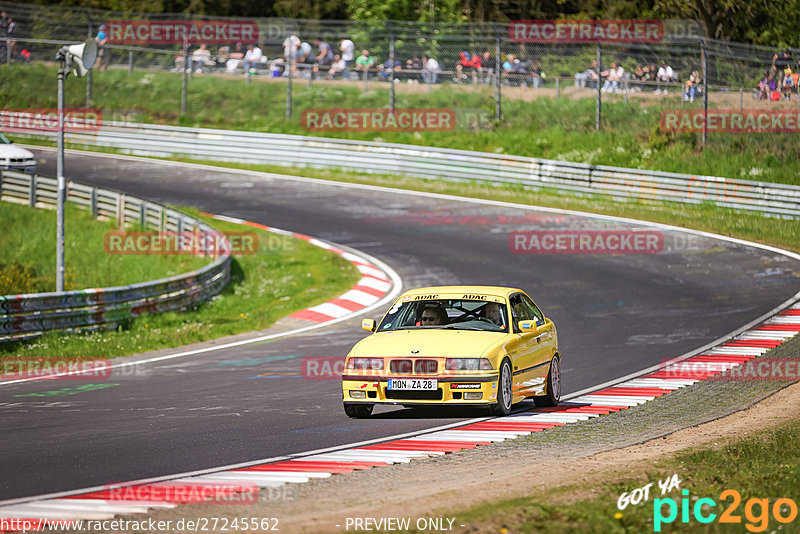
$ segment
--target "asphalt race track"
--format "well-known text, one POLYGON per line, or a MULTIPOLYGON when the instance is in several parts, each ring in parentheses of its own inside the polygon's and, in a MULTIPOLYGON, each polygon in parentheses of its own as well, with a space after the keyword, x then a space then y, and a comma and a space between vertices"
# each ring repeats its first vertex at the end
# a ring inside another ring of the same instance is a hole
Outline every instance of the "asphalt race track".
MULTIPOLYGON (((729 242, 671 231, 663 231, 663 251, 653 254, 515 254, 509 250, 509 233, 519 230, 630 230, 631 225, 595 219, 360 188, 173 165, 70 153, 66 161, 68 179, 117 189, 161 202, 195 206, 210 212, 247 219, 357 248, 386 262, 401 275, 405 288, 427 285, 478 284, 516 286, 527 290, 558 328, 566 394, 654 365, 702 346, 758 317, 800 291, 800 264, 774 253, 729 242)), ((370 420, 350 420, 343 414, 338 380, 311 380, 300 377, 300 359, 315 356, 342 356, 364 335, 355 319, 297 336, 141 366, 100 389, 67 396, 40 397, 24 395, 72 386, 66 382, 40 381, 0 386, 0 500, 183 472, 329 447, 427 428, 485 414, 479 411, 426 411, 379 407, 370 420)), ((36 150, 42 175, 55 176, 55 152, 36 150)))

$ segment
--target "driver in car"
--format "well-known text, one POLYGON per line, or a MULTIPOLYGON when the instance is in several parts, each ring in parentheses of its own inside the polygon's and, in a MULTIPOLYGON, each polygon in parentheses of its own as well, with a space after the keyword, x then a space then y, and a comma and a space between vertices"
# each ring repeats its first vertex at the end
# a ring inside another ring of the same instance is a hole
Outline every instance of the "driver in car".
POLYGON ((503 326, 503 319, 500 304, 493 302, 489 302, 485 307, 485 316, 494 323, 499 326, 503 326))
POLYGON ((440 306, 426 306, 423 310, 422 314, 420 318, 422 326, 441 325, 446 324, 447 320, 447 312, 440 306))

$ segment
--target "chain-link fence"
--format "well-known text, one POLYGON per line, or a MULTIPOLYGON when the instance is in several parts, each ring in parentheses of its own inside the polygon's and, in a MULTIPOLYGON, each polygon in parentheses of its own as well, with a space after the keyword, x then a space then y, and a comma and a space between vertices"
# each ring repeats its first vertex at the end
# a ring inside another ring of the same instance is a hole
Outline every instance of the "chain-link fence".
MULTIPOLYGON (((252 43, 232 32, 227 40, 218 33, 200 50, 200 40, 146 44, 119 34, 119 21, 144 21, 152 25, 181 21, 234 23, 237 19, 127 13, 0 2, 0 8, 16 23, 12 33, 2 40, 0 63, 52 62, 59 47, 110 32, 112 39, 102 47, 94 77, 105 71, 169 71, 182 78, 181 90, 172 95, 181 114, 193 111, 187 104, 195 76, 239 79, 243 83, 285 84, 284 106, 280 111, 287 122, 307 120, 309 108, 332 108, 343 104, 332 99, 297 98, 305 90, 323 87, 358 87, 364 97, 359 108, 392 110, 414 108, 450 109, 458 125, 479 130, 505 118, 533 128, 557 125, 566 130, 627 130, 634 119, 656 124, 665 111, 740 110, 751 109, 800 110, 797 86, 798 53, 701 38, 699 24, 692 21, 663 21, 660 37, 649 42, 606 40, 594 42, 529 42, 514 37, 507 24, 444 24, 440 23, 323 21, 295 19, 258 19, 250 21, 259 30, 252 43)), ((93 97, 91 75, 87 80, 86 107, 103 108, 105 103, 93 97)))

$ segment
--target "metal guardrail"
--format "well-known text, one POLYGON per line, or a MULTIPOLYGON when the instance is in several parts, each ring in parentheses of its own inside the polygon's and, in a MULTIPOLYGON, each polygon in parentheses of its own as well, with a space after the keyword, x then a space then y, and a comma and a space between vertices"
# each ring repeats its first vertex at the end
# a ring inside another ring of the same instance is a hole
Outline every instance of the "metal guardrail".
MULTIPOLYGON (((203 268, 167 278, 125 286, 57 292, 0 296, 0 342, 34 337, 51 330, 86 330, 115 327, 122 322, 146 313, 154 313, 184 308, 207 299, 219 293, 228 283, 230 276, 230 251, 224 249, 211 263, 203 268)), ((67 202, 88 210, 93 217, 115 220, 120 229, 132 224, 162 232, 205 232, 225 238, 221 233, 203 222, 180 212, 127 194, 70 182, 68 186, 67 202)), ((57 180, 13 171, 3 171, 0 175, 0 200, 29 204, 31 207, 56 205, 57 197, 57 180)))
MULTIPOLYGON (((87 133, 66 133, 66 141, 75 144, 113 148, 129 154, 162 157, 178 156, 206 160, 316 168, 332 168, 362 172, 406 175, 430 179, 519 184, 527 187, 609 195, 617 197, 690 203, 710 203, 722 207, 756 211, 787 217, 800 217, 800 186, 730 179, 721 177, 672 173, 550 160, 519 156, 409 145, 291 135, 115 122, 106 122, 99 131, 87 133)), ((54 132, 40 135, 55 137, 54 132)))

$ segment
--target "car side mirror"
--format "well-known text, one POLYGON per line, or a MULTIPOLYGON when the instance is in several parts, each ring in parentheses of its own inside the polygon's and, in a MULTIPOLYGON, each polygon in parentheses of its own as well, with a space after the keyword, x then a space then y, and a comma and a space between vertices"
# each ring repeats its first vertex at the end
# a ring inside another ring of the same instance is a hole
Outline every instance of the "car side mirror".
POLYGON ((363 319, 362 322, 361 326, 363 330, 371 332, 374 332, 376 327, 376 323, 374 319, 363 319))
POLYGON ((536 320, 520 320, 518 323, 518 327, 519 331, 523 333, 535 331, 538 326, 536 320))

